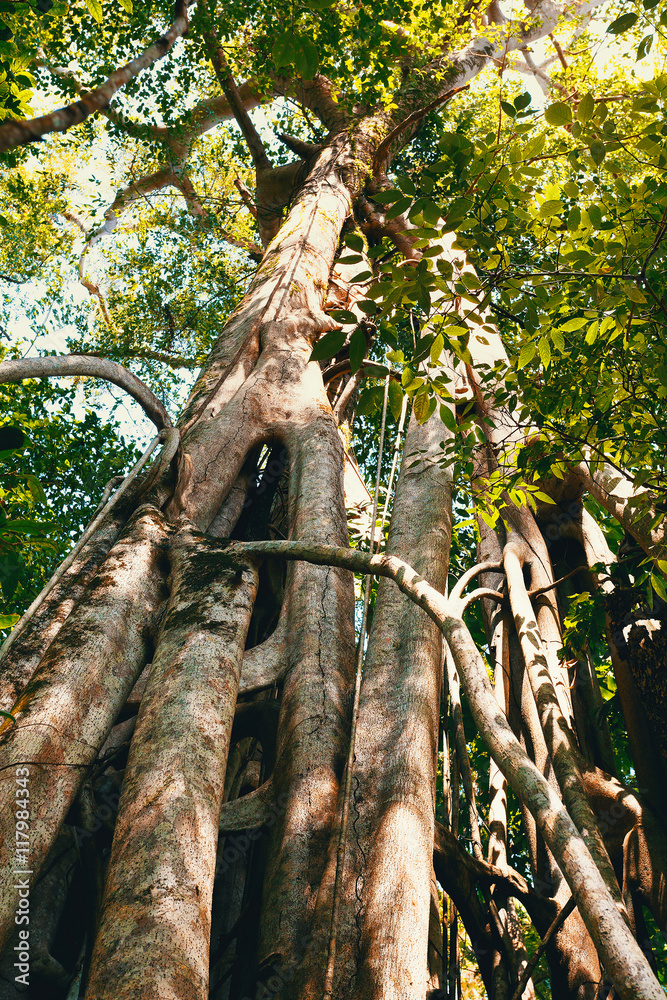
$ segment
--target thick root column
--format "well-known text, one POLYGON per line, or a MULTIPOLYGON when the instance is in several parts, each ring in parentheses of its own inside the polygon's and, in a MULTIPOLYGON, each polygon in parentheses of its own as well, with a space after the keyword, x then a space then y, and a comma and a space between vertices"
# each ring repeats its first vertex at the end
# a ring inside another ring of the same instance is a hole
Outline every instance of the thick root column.
POLYGON ((151 636, 163 599, 160 557, 167 530, 160 513, 147 506, 139 511, 89 587, 86 600, 68 618, 13 710, 16 721, 6 720, 0 730, 0 944, 4 944, 12 930, 19 898, 15 872, 22 861, 34 880, 87 773, 145 663, 151 636), (24 856, 16 853, 23 843, 15 832, 16 774, 18 767, 29 770, 29 852, 24 856))
MULTIPOLYGON (((357 967, 356 991, 365 997, 387 999, 426 995, 428 975, 429 903, 432 868, 435 803, 435 764, 438 744, 442 646, 441 635, 426 616, 392 586, 384 581, 379 585, 361 692, 354 776, 354 833, 349 837, 346 912, 347 948, 340 955, 337 995, 342 995, 357 967)), ((397 490, 388 549, 400 557, 417 560, 417 569, 435 572, 434 585, 443 592, 446 586, 451 522, 451 470, 438 462, 441 441, 449 433, 438 416, 421 425, 412 419, 405 444, 403 464, 397 490), (422 460, 413 467, 416 453, 422 460)))
POLYGON ((176 538, 172 552, 172 593, 141 707, 126 772, 108 874, 100 928, 97 936, 86 997, 90 1000, 142 998, 194 998, 205 1000, 208 996, 209 938, 218 828, 227 759, 239 683, 243 650, 257 587, 256 570, 222 552, 216 543, 186 529, 176 538))

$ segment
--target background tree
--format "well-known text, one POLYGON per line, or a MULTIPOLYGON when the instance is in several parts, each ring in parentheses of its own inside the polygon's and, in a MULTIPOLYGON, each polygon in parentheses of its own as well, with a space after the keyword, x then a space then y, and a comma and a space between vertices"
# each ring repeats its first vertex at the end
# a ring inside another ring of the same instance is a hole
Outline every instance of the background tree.
POLYGON ((156 423, 160 433, 123 485, 111 484, 89 531, 42 601, 13 631, 2 652, 2 927, 5 995, 113 997, 457 997, 474 960, 486 994, 495 998, 544 994, 562 997, 663 997, 656 931, 665 927, 665 717, 664 354, 663 240, 667 216, 662 75, 645 82, 618 70, 601 77, 590 51, 603 28, 644 59, 662 44, 660 10, 604 10, 604 28, 590 19, 596 5, 529 4, 523 11, 456 4, 177 5, 85 2, 0 5, 8 90, 0 141, 5 157, 2 279, 9 288, 36 278, 31 309, 48 299, 71 332, 71 358, 3 361, 0 378, 95 372, 128 390, 156 423), (30 971, 17 983, 13 962, 27 951, 20 924, 20 872, 31 878, 30 971), (28 119, 18 67, 45 114, 28 119), (383 577, 356 604, 354 575, 383 577), (374 502, 362 486, 353 448, 369 481, 378 470, 374 502), (357 505, 350 546, 344 488, 357 505), (385 546, 381 480, 392 512, 385 546), (395 495, 386 479, 402 453, 395 495), (530 75, 541 89, 525 90, 516 72, 530 75), (74 273, 90 301, 70 293, 74 273))

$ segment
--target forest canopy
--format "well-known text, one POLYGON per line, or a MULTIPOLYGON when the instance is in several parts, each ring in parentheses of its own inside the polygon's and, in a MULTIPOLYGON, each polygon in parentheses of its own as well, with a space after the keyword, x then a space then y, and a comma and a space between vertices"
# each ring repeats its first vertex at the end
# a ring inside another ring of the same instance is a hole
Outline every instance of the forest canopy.
POLYGON ((8 842, 15 843, 14 766, 29 766, 34 953, 29 978, 17 982, 10 959, 16 939, 11 848, 1 848, 0 997, 80 997, 315 998, 573 998, 664 996, 667 856, 667 618, 666 467, 667 9, 659 2, 350 2, 0 0, 0 631, 0 742, 8 842))

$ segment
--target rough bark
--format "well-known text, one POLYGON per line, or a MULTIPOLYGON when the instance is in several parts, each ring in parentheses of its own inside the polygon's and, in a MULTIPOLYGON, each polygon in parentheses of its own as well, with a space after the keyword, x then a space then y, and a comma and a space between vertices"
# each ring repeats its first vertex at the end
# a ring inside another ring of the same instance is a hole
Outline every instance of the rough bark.
POLYGON ((0 729, 0 783, 2 836, 0 840, 0 883, 3 892, 0 908, 0 940, 4 943, 12 928, 19 899, 15 873, 17 860, 24 860, 32 881, 36 876, 87 773, 147 659, 164 598, 161 554, 166 532, 164 520, 156 508, 145 507, 139 510, 87 589, 84 599, 67 620, 47 651, 41 665, 12 709, 15 722, 7 718, 0 729), (16 774, 18 768, 29 770, 30 831, 28 856, 16 853, 22 844, 15 834, 16 774))
MULTIPOLYGON (((339 962, 337 996, 348 982, 362 995, 390 998, 425 995, 428 976, 429 899, 431 890, 436 761, 438 747, 440 694, 442 683, 442 642, 437 628, 389 583, 379 586, 367 649, 355 749, 353 824, 349 839, 345 918, 346 949, 339 962)), ((400 558, 411 557, 423 571, 432 573, 435 586, 442 592, 446 587, 451 526, 451 470, 440 462, 441 442, 449 436, 444 424, 435 416, 421 426, 412 418, 405 442, 401 472, 398 480, 388 551, 400 558)))
POLYGON ((255 570, 234 561, 214 543, 184 527, 170 544, 170 596, 141 706, 127 765, 86 998, 103 998, 192 996, 204 1000, 208 997, 210 925, 219 818, 244 645, 257 585, 255 570))

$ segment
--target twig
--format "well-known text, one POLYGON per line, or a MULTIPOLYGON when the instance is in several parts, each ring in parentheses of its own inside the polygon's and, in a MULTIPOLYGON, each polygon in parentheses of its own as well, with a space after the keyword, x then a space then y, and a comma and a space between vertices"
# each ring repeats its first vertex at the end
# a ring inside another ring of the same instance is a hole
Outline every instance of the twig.
POLYGON ((552 922, 540 943, 522 971, 517 987, 509 1000, 520 1000, 536 967, 549 943, 556 932, 575 908, 576 904, 573 895, 562 908, 552 922))

